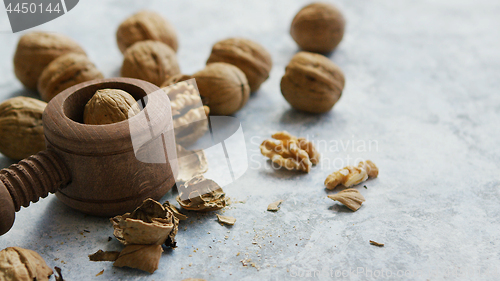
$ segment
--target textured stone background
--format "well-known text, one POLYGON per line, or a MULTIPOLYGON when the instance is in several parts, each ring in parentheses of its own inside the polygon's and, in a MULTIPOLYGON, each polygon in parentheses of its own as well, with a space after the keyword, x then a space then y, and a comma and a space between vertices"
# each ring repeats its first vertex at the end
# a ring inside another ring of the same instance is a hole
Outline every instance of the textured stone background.
MULTIPOLYGON (((233 205, 220 213, 237 217, 234 227, 222 226, 216 222, 215 214, 198 215, 189 213, 190 219, 182 223, 178 237, 178 248, 164 253, 159 270, 152 275, 134 270, 113 268, 111 263, 95 263, 88 261, 87 255, 99 249, 116 250, 122 248, 116 240, 108 242, 113 230, 107 219, 86 216, 63 205, 53 195, 19 212, 13 229, 0 239, 0 247, 19 246, 38 251, 51 266, 60 266, 67 280, 180 280, 191 276, 214 280, 286 280, 315 271, 310 279, 332 280, 340 272, 352 280, 372 279, 359 271, 370 271, 380 279, 405 280, 497 280, 500 275, 500 177, 499 173, 500 75, 500 5, 498 1, 468 0, 385 0, 335 1, 345 14, 348 22, 345 38, 331 59, 345 71, 347 83, 342 97, 332 112, 319 116, 307 115, 292 110, 280 94, 279 82, 285 66, 298 48, 287 33, 294 14, 309 1, 98 1, 84 0, 67 15, 34 29, 59 32, 70 36, 83 45, 89 56, 109 78, 118 75, 122 57, 116 46, 114 34, 119 23, 130 14, 142 8, 157 10, 176 26, 180 40, 179 59, 183 73, 192 73, 202 68, 215 41, 231 36, 243 36, 258 41, 271 52, 274 62, 271 77, 236 116, 241 120, 247 143, 250 169, 241 179, 225 189, 229 197, 247 202, 233 205), (273 170, 258 151, 258 144, 278 129, 318 141, 337 141, 321 148, 323 163, 308 174, 273 170), (327 198, 323 184, 326 174, 359 157, 373 160, 380 168, 380 178, 366 182, 367 189, 357 187, 367 200, 360 210, 354 213, 327 198), (265 212, 267 205, 278 199, 285 200, 280 211, 276 213, 265 212), (243 267, 240 260, 250 258, 259 268, 243 267), (383 248, 371 246, 369 240, 385 243, 383 248), (373 144, 369 151, 363 151, 362 143, 373 144), (95 277, 103 269, 104 275, 95 277)), ((11 33, 5 12, 0 7, 0 99, 31 94, 25 91, 14 76, 11 61, 19 35, 11 33)), ((0 167, 6 167, 12 162, 0 156, 0 167)), ((164 199, 172 200, 175 195, 170 192, 164 199)))

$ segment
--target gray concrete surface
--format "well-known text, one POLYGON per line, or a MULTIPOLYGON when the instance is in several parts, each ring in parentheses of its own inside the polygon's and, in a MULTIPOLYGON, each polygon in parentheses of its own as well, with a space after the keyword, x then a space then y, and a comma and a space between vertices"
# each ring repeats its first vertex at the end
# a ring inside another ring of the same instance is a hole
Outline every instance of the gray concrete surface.
MULTIPOLYGON (((303 114, 292 110, 281 95, 279 85, 286 64, 298 49, 287 32, 293 15, 309 1, 103 1, 83 0, 69 14, 34 29, 59 32, 69 35, 83 45, 89 56, 108 77, 117 76, 122 57, 115 43, 115 29, 125 17, 140 9, 153 9, 167 17, 176 27, 180 38, 179 59, 183 73, 192 73, 202 68, 215 41, 231 36, 242 36, 258 41, 271 52, 274 62, 271 77, 236 116, 241 120, 247 144, 250 169, 237 182, 224 188, 230 198, 244 201, 219 212, 238 218, 233 228, 217 224, 215 214, 189 214, 189 221, 182 222, 178 237, 178 248, 164 252, 158 271, 152 275, 135 270, 114 268, 111 263, 89 261, 87 255, 99 250, 119 250, 122 246, 115 240, 107 241, 113 230, 107 219, 83 215, 63 205, 53 195, 19 212, 13 229, 0 239, 0 248, 19 246, 38 251, 51 266, 60 266, 67 280, 180 280, 191 277, 213 280, 373 280, 498 280, 500 273, 500 164, 499 132, 500 114, 500 5, 499 1, 445 0, 357 1, 337 0, 348 21, 345 39, 330 58, 344 70, 347 82, 342 98, 331 112, 320 116, 303 114), (271 169, 269 163, 258 151, 258 144, 277 130, 285 130, 321 143, 322 163, 308 174, 271 169), (367 200, 355 214, 328 198, 322 183, 328 174, 357 158, 371 159, 380 167, 380 177, 357 188, 367 200), (278 199, 285 200, 278 213, 266 212, 267 205, 278 199), (244 267, 240 261, 249 258, 257 267, 244 267), (370 245, 369 239, 386 244, 383 249, 370 245)), ((5 13, 0 7, 0 99, 31 94, 25 91, 14 76, 11 61, 19 34, 11 34, 5 13)), ((5 167, 13 162, 0 156, 0 166, 5 167)), ((170 192, 163 199, 173 200, 175 194, 170 192)))

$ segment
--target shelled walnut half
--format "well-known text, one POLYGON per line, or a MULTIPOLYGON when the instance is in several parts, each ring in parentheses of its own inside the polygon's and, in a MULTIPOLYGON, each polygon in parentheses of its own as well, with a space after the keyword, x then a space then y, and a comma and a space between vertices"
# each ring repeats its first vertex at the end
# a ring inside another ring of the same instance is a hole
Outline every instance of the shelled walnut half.
POLYGON ((333 195, 329 195, 328 198, 339 202, 346 206, 353 211, 356 211, 361 207, 362 203, 366 201, 364 197, 357 190, 353 189, 345 189, 333 195))
POLYGON ((351 166, 347 166, 342 169, 332 173, 326 178, 325 183, 326 188, 332 190, 336 188, 337 186, 342 185, 346 187, 351 187, 355 185, 359 184, 365 181, 369 178, 374 178, 378 176, 378 169, 376 165, 370 160, 366 160, 359 163, 357 167, 351 166))
POLYGON ((172 114, 176 143, 184 146, 188 146, 203 136, 208 130, 208 124, 207 113, 209 112, 209 108, 203 105, 200 95, 194 83, 194 79, 192 80, 184 81, 162 88, 164 92, 168 95, 171 105, 172 114))
POLYGON ((320 155, 317 151, 312 143, 303 138, 298 138, 285 131, 279 132, 272 135, 273 139, 266 140, 261 144, 260 148, 263 155, 271 159, 272 162, 289 170, 298 170, 306 172, 310 171, 312 165, 319 163, 320 155))

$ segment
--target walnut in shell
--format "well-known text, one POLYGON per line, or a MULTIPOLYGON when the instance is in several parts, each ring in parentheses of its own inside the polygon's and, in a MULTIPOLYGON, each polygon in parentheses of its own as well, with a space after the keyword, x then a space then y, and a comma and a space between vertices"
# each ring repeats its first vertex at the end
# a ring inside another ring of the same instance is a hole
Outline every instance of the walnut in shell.
POLYGON ((172 114, 176 143, 185 146, 189 146, 204 135, 208 130, 208 121, 202 101, 199 93, 195 86, 187 81, 182 81, 167 87, 162 88, 169 98, 171 103, 172 114))
POLYGON ((136 42, 148 40, 158 41, 168 45, 176 52, 178 48, 178 41, 176 33, 173 26, 164 18, 160 14, 150 11, 141 11, 126 19, 118 28, 116 35, 117 43, 120 50, 123 53, 136 42))
POLYGON ((128 93, 122 90, 116 89, 102 89, 97 91, 91 99, 86 104, 84 112, 84 123, 91 125, 101 125, 110 124, 126 120, 132 115, 139 113, 139 108, 135 99, 128 93))
POLYGON ((297 138, 291 135, 287 131, 279 132, 272 135, 273 139, 264 140, 260 147, 262 154, 270 159, 274 163, 289 170, 298 170, 306 172, 310 171, 312 165, 319 163, 320 154, 316 150, 313 144, 304 138, 297 138))
POLYGON ((330 110, 340 98, 344 87, 345 81, 344 75, 341 69, 326 57, 321 55, 307 52, 298 52, 291 60, 281 81, 281 90, 284 97, 293 108, 307 112, 314 113, 323 113, 330 110))
POLYGON ((16 51, 14 55, 14 72, 17 77, 25 87, 35 90, 37 87, 38 80, 42 72, 48 64, 61 55, 68 53, 76 53, 85 54, 84 50, 73 40, 63 35, 53 33, 41 32, 32 32, 24 35, 19 40, 16 51))
POLYGON ((236 66, 226 63, 218 63, 209 63, 203 70, 199 71, 192 75, 192 78, 195 78, 200 94, 203 98, 204 104, 209 106, 212 114, 217 115, 229 115, 233 114, 242 108, 248 100, 250 92, 248 81, 244 73, 236 66))
POLYGON ((121 75, 124 77, 136 78, 150 82, 158 86, 162 85, 169 77, 180 73, 180 71, 175 52, 167 45, 161 42, 148 40, 137 42, 125 51, 123 63, 121 70, 121 75))
POLYGON ((37 253, 31 250, 25 249, 18 247, 9 247, 0 251, 0 280, 5 281, 30 281, 34 280, 43 281, 48 281, 53 272, 51 268, 47 266, 47 265, 43 258, 37 253))
POLYGON ((346 189, 341 191, 336 194, 332 195, 328 195, 328 198, 339 202, 343 204, 353 211, 357 211, 361 206, 362 203, 365 202, 365 198, 355 189, 350 188, 352 189, 346 189))
POLYGON ((182 208, 187 210, 207 212, 208 211, 212 211, 224 208, 226 205, 225 193, 219 185, 213 181, 205 178, 201 175, 198 175, 185 183, 179 187, 179 195, 176 199, 182 208))
POLYGON ((75 53, 68 53, 57 58, 50 63, 43 71, 38 82, 38 90, 43 100, 48 102, 59 93, 68 88, 77 84, 84 82, 103 78, 104 76, 88 58, 86 55, 75 53))
POLYGON ((218 42, 213 46, 211 54, 208 59, 207 64, 215 62, 225 62, 234 65, 244 72, 248 81, 251 93, 257 91, 262 83, 268 79, 270 71, 272 67, 272 61, 271 56, 263 46, 253 41, 242 38, 230 38, 218 42))
POLYGON ((123 245, 158 245, 165 244, 168 246, 175 247, 175 236, 177 233, 178 224, 179 220, 175 217, 173 212, 156 201, 151 199, 146 199, 143 204, 131 213, 127 213, 123 215, 115 217, 111 219, 114 229, 114 235, 123 245))
POLYGON ((322 53, 326 53, 334 50, 343 38, 345 26, 345 20, 339 9, 327 3, 313 3, 304 7, 297 13, 292 22, 290 32, 291 36, 302 49, 306 51, 322 53))
POLYGON ((378 169, 376 165, 370 160, 359 162, 358 167, 351 166, 347 166, 331 174, 326 178, 325 183, 326 188, 332 190, 336 188, 337 186, 342 185, 346 187, 351 187, 355 185, 359 184, 365 181, 369 178, 374 178, 378 176, 378 169))
POLYGON ((8 157, 16 160, 20 160, 46 149, 42 123, 42 114, 47 104, 45 102, 26 97, 16 97, 5 101, 0 104, 0 152, 8 157))

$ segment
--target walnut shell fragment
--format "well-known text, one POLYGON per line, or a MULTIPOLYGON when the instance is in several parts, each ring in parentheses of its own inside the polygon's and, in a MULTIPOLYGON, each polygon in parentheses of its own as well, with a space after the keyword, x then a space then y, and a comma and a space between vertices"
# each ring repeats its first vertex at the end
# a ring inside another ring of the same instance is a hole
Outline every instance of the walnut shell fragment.
POLYGON ((181 183, 187 182, 194 177, 201 174, 205 173, 208 169, 208 163, 205 154, 203 150, 197 150, 191 151, 186 149, 179 145, 177 145, 177 155, 179 171, 176 178, 176 182, 181 183))
POLYGON ((234 65, 244 72, 248 80, 251 93, 257 91, 262 83, 268 79, 272 66, 272 58, 268 51, 261 45, 251 40, 243 38, 230 38, 218 42, 213 46, 211 54, 206 63, 223 62, 234 65))
POLYGON ((30 281, 34 280, 43 281, 48 281, 53 272, 51 268, 49 268, 43 258, 39 254, 34 251, 17 247, 9 247, 0 251, 0 280, 5 281, 30 281))
POLYGON ((202 175, 198 175, 185 183, 179 187, 179 195, 176 199, 182 208, 188 210, 205 212, 217 210, 224 208, 226 205, 225 193, 219 185, 210 179, 205 179, 202 175))
POLYGON ((47 103, 36 99, 25 97, 16 97, 7 100, 0 104, 0 152, 11 159, 20 160, 42 151, 46 148, 42 122, 42 115, 46 107, 47 103))
POLYGON ((237 220, 233 217, 228 216, 224 216, 217 214, 216 213, 219 222, 223 224, 232 225, 234 225, 236 221, 237 220))
POLYGON ((169 46, 176 52, 178 48, 178 39, 174 27, 164 18, 160 14, 150 11, 141 11, 129 17, 119 25, 116 35, 117 43, 120 50, 123 53, 136 42, 148 40, 160 41, 169 46))
POLYGON ((319 163, 320 155, 317 151, 312 143, 303 138, 297 138, 285 131, 279 132, 272 135, 273 139, 264 140, 260 147, 262 154, 270 159, 274 163, 289 170, 298 170, 306 172, 310 171, 312 165, 319 163))
POLYGON ((116 89, 100 89, 102 90, 97 90, 93 97, 86 104, 84 112, 84 123, 92 125, 102 125, 115 123, 127 120, 129 116, 139 112, 139 108, 135 99, 128 93, 122 90, 116 89))
POLYGON ((43 71, 40 76, 37 87, 42 99, 48 102, 58 94, 64 90, 70 87, 83 82, 104 78, 103 74, 99 71, 95 65, 90 61, 86 55, 77 53, 68 53, 57 58, 50 63, 43 71))
POLYGON ((127 213, 123 215, 115 217, 111 219, 114 229, 114 236, 124 245, 138 244, 145 245, 160 245, 165 243, 168 246, 175 247, 175 237, 178 227, 178 220, 170 209, 166 208, 156 201, 151 199, 146 199, 143 204, 131 213, 127 213))
POLYGON ((161 42, 148 40, 150 41, 141 41, 136 43, 126 50, 124 54, 124 58, 121 70, 121 76, 144 80, 159 86, 171 76, 181 73, 180 71, 175 52, 167 45, 161 42))
POLYGON ((311 113, 324 113, 330 111, 340 98, 345 84, 345 78, 341 69, 326 57, 321 55, 307 52, 300 52, 293 56, 287 67, 284 75, 281 80, 281 91, 283 96, 292 107, 299 110, 311 113))
POLYGON ((118 258, 120 254, 120 252, 116 251, 106 251, 98 250, 96 253, 89 255, 89 260, 92 261, 116 261, 118 258))
POLYGON ((178 220, 179 218, 179 221, 183 220, 187 220, 188 218, 187 216, 183 214, 173 205, 168 201, 166 201, 163 205, 163 206, 165 209, 169 209, 178 220))
POLYGON ((227 63, 218 62, 208 64, 204 69, 197 72, 191 76, 196 79, 197 85, 205 105, 209 106, 212 114, 217 115, 230 115, 235 113, 241 109, 247 103, 250 94, 250 90, 246 76, 238 67, 227 63))
POLYGON ((16 76, 24 86, 30 89, 36 90, 38 81, 41 74, 47 65, 55 59, 60 56, 67 53, 77 53, 85 55, 85 51, 74 41, 68 37, 59 34, 43 32, 30 32, 20 37, 14 56, 14 71, 16 76))
POLYGON ((293 19, 290 30, 290 33, 292 37, 301 49, 313 52, 326 53, 334 50, 343 38, 345 26, 345 20, 339 9, 332 5, 327 3, 311 3, 300 10, 293 19))
POLYGON ((370 160, 366 160, 358 163, 358 167, 351 166, 347 166, 331 174, 327 177, 325 181, 325 185, 327 189, 332 190, 336 188, 337 186, 342 185, 346 187, 351 187, 355 185, 359 184, 365 181, 369 178, 374 178, 378 176, 378 169, 376 165, 370 160))
POLYGON ((279 210, 280 208, 280 206, 284 200, 279 200, 275 202, 269 204, 267 208, 267 211, 271 211, 275 212, 279 210))
POLYGON ((365 198, 355 189, 350 188, 352 189, 346 189, 341 191, 336 194, 332 195, 328 195, 328 198, 339 202, 346 206, 353 211, 357 211, 361 206, 362 203, 365 202, 365 198))
POLYGON ((191 145, 204 135, 208 130, 208 119, 199 92, 194 84, 193 86, 194 81, 183 81, 161 89, 167 94, 171 102, 172 114, 176 143, 185 146, 191 145))
POLYGON ((160 258, 163 251, 161 245, 127 245, 121 252, 118 258, 114 263, 113 266, 120 267, 127 267, 139 269, 150 273, 154 273, 158 268, 160 258))

